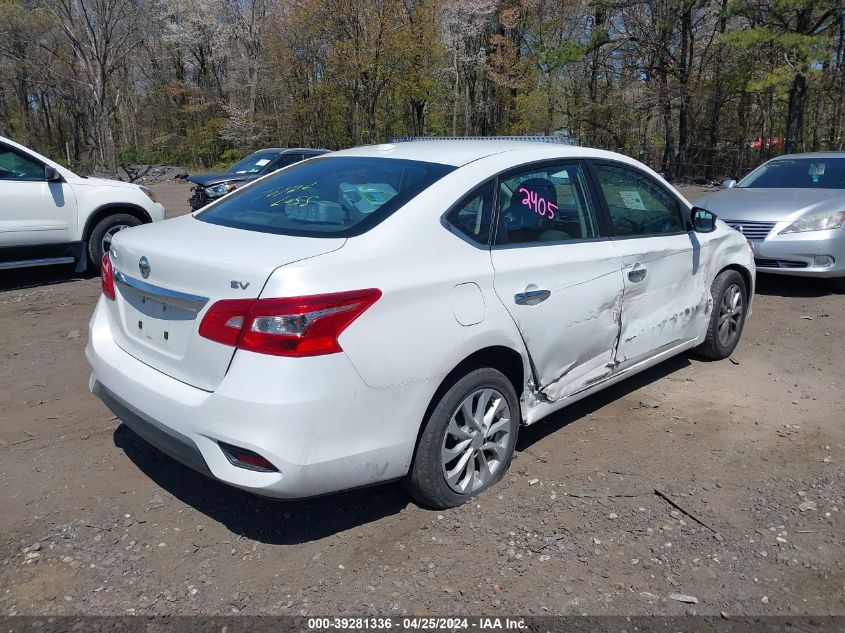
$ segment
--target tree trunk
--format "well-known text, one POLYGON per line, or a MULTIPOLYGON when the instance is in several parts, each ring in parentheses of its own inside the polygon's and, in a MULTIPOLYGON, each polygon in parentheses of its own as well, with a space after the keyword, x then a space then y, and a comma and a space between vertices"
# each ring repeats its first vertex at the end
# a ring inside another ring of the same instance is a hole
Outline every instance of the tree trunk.
POLYGON ((803 127, 803 114, 806 103, 807 83, 805 75, 799 72, 794 77, 789 93, 787 117, 786 136, 784 147, 785 153, 792 153, 798 150, 802 141, 803 127))
POLYGON ((692 46, 692 11, 691 4, 686 4, 681 18, 681 43, 679 75, 680 93, 678 141, 678 155, 674 175, 677 179, 686 176, 686 168, 688 137, 688 115, 690 103, 689 92, 690 61, 692 46))
MULTIPOLYGON (((807 88, 806 69, 800 68, 793 79, 789 94, 787 117, 786 134, 784 149, 786 153, 791 153, 797 150, 802 144, 804 123, 803 116, 806 105, 807 88)), ((796 28, 797 34, 810 35, 812 31, 811 21, 813 8, 809 5, 798 12, 796 28)))
POLYGON ((457 136, 457 111, 460 93, 459 82, 459 75, 460 77, 457 55, 457 49, 453 53, 453 60, 455 77, 454 78, 454 90, 452 108, 452 136, 457 136))
POLYGON ((664 147, 661 162, 661 169, 667 178, 672 176, 674 172, 674 135, 672 117, 671 97, 669 93, 667 74, 665 68, 661 68, 658 72, 659 84, 659 102, 664 131, 664 147))
MULTIPOLYGON (((717 74, 714 78, 713 92, 709 109, 709 125, 708 136, 707 161, 704 174, 706 179, 712 178, 715 173, 716 162, 718 155, 717 147, 719 140, 720 122, 723 94, 723 83, 718 74, 722 67, 724 52, 724 47, 720 39, 717 45, 714 64, 717 74)), ((728 0, 722 0, 719 22, 719 32, 720 36, 725 34, 727 26, 726 12, 728 0)))

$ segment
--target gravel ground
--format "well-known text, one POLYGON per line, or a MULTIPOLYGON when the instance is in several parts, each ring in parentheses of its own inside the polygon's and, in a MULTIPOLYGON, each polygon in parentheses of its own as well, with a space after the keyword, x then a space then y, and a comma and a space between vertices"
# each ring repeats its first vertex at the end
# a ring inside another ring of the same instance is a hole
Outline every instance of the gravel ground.
MULTIPOLYGON (((513 468, 500 485, 459 509, 434 513, 412 505, 396 483, 298 502, 266 501, 206 479, 157 452, 124 427, 88 392, 85 353, 87 322, 100 289, 97 279, 77 279, 66 271, 6 272, 0 280, 0 471, 5 485, 0 493, 0 614, 508 614, 845 614, 845 531, 842 520, 845 446, 842 393, 845 296, 832 294, 819 282, 761 277, 753 316, 733 360, 715 363, 679 356, 522 431, 513 468)), ((168 182, 155 188, 173 215, 186 211, 187 186, 168 182)), ((692 200, 702 190, 684 190, 692 200)))

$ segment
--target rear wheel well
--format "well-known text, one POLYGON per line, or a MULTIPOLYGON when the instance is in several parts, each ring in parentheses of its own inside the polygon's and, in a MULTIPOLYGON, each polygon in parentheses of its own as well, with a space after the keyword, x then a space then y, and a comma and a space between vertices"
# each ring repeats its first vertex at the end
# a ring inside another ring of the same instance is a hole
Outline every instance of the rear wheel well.
POLYGON ((506 346, 490 346, 479 350, 466 357, 447 374, 441 382, 431 399, 420 422, 414 455, 424 428, 424 423, 443 396, 457 381, 474 369, 488 367, 498 370, 510 381, 519 399, 523 391, 525 378, 523 363, 523 359, 519 352, 506 346))
POLYGON ((118 203, 105 205, 99 208, 91 215, 87 221, 83 237, 84 241, 87 243, 94 228, 101 220, 109 216, 123 213, 131 215, 137 218, 141 223, 151 223, 152 219, 146 211, 140 207, 129 204, 122 204, 118 203))
POLYGON ((524 387, 524 377, 523 358, 519 353, 511 348, 503 346, 492 346, 476 351, 458 364, 443 381, 442 385, 453 382, 473 369, 481 367, 490 367, 499 371, 507 377, 512 384, 518 396, 520 396, 524 387))

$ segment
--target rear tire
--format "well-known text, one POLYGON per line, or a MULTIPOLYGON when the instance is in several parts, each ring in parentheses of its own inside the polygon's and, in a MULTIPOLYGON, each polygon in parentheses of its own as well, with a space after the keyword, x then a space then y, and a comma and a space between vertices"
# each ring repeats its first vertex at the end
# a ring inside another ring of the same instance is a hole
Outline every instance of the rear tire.
POLYGON ((423 506, 435 509, 443 509, 458 506, 495 484, 504 476, 512 459, 521 419, 518 399, 512 383, 500 372, 491 368, 480 368, 469 372, 448 388, 425 421, 410 473, 405 482, 406 488, 415 501, 423 506))
POLYGON ((748 290, 743 276, 737 270, 727 269, 717 275, 711 287, 711 293, 713 304, 706 337, 704 342, 693 350, 696 353, 709 359, 720 360, 730 357, 740 340, 747 312, 748 298, 748 290))
POLYGON ((118 213, 113 215, 109 215, 99 220, 94 226, 89 235, 87 246, 87 252, 91 266, 98 272, 100 272, 102 258, 104 254, 110 247, 111 239, 116 233, 125 228, 130 228, 141 224, 141 220, 132 215, 124 213, 118 213))

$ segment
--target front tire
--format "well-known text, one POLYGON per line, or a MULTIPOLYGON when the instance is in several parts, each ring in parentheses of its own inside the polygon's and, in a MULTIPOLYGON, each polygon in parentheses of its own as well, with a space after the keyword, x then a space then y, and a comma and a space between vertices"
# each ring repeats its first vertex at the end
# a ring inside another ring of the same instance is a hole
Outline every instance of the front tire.
POLYGON ((455 507, 497 483, 504 475, 512 459, 520 424, 519 403, 513 385, 501 372, 491 368, 480 368, 471 371, 455 382, 442 396, 425 421, 411 470, 406 481, 406 487, 413 498, 421 505, 436 509, 455 507))
POLYGON ((830 286, 835 293, 845 294, 845 277, 835 277, 833 278, 829 278, 828 280, 829 288, 830 286))
POLYGON ((715 360, 720 360, 730 357, 740 340, 746 316, 748 303, 748 290, 743 276, 737 270, 727 269, 717 275, 711 287, 711 295, 713 299, 713 308, 708 325, 707 335, 704 342, 693 350, 700 355, 715 360))
POLYGON ((113 236, 121 230, 140 225, 141 221, 137 217, 124 213, 118 213, 101 218, 94 226, 89 235, 87 246, 88 255, 91 266, 98 272, 100 271, 102 258, 105 252, 109 250, 113 236))

